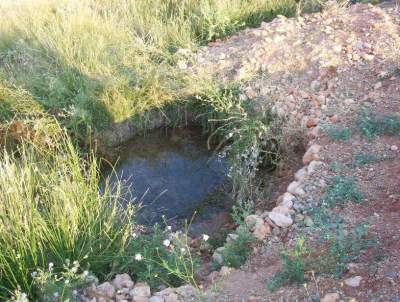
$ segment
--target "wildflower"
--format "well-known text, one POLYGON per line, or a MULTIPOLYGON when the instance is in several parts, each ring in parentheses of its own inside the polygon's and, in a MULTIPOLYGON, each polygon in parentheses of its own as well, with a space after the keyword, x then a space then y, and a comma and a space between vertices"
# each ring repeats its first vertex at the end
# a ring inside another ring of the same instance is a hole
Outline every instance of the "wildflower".
POLYGON ((31 273, 31 277, 33 278, 37 277, 38 273, 35 271, 31 273))
POLYGON ((84 272, 83 270, 83 275, 86 276, 90 275, 89 274, 89 273, 86 269, 84 272))
POLYGON ((167 226, 166 228, 169 232, 170 230, 171 232, 172 228, 171 226, 167 226))
POLYGON ((68 280, 67 278, 65 281, 65 284, 69 284, 70 282, 69 278, 68 280))
POLYGON ((56 299, 57 298, 59 297, 59 293, 58 292, 54 292, 53 295, 56 299))
POLYGON ((136 233, 132 233, 131 235, 133 239, 137 238, 137 234, 136 233))
POLYGON ((181 253, 185 253, 186 251, 186 249, 184 248, 182 248, 180 249, 181 253))
POLYGON ((203 234, 202 237, 204 241, 208 241, 209 237, 207 234, 203 234))
POLYGON ((140 253, 136 253, 138 254, 135 254, 135 260, 137 261, 141 261, 143 258, 141 254, 140 253))
POLYGON ((170 240, 166 239, 163 241, 163 245, 167 247, 169 247, 171 243, 170 240))
POLYGON ((78 269, 78 266, 77 268, 76 266, 72 268, 71 271, 73 273, 77 273, 78 269))
POLYGON ((51 261, 48 265, 49 269, 52 269, 54 267, 54 263, 52 262, 51 261))
POLYGON ((80 265, 78 261, 74 261, 73 264, 75 267, 79 267, 80 265))
POLYGON ((77 290, 73 290, 72 293, 75 297, 76 296, 78 295, 78 291, 77 290))

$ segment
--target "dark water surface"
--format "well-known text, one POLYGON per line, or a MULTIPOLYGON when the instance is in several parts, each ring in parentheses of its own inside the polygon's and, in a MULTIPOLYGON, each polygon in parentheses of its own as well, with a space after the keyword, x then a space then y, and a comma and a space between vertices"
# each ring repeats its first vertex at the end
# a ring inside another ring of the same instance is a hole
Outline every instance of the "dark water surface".
POLYGON ((119 154, 120 158, 115 169, 116 175, 112 175, 111 179, 115 181, 116 176, 130 186, 129 200, 135 198, 137 203, 141 203, 142 207, 138 215, 139 222, 148 225, 163 221, 164 216, 169 221, 179 224, 186 219, 190 220, 196 211, 195 219, 192 229, 194 233, 212 231, 212 225, 219 228, 216 224, 221 224, 225 220, 231 204, 227 190, 229 186, 227 177, 228 165, 226 158, 219 156, 213 156, 212 152, 206 148, 206 137, 201 134, 201 129, 193 128, 185 128, 183 129, 155 130, 143 137, 135 138, 124 145, 119 154))

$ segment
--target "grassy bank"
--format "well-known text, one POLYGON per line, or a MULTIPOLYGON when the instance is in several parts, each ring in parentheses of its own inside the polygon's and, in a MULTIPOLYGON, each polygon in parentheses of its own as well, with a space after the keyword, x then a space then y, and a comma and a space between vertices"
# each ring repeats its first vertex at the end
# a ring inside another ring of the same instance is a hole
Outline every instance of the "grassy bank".
POLYGON ((23 103, 23 95, 36 103, 33 110, 44 110, 54 116, 75 135, 85 136, 95 129, 104 129, 112 122, 118 122, 150 108, 159 108, 167 103, 202 90, 202 82, 176 67, 184 54, 180 49, 195 51, 197 47, 217 38, 222 38, 246 27, 259 25, 261 21, 269 20, 278 14, 293 15, 299 8, 295 0, 264 0, 204 1, 188 0, 148 1, 144 0, 102 1, 98 0, 82 1, 67 1, 39 0, 32 3, 25 1, 6 1, 0 4, 0 12, 3 17, 0 21, 0 89, 5 92, 0 95, 2 105, 0 117, 3 122, 18 113, 22 115, 32 113, 30 104, 23 103))

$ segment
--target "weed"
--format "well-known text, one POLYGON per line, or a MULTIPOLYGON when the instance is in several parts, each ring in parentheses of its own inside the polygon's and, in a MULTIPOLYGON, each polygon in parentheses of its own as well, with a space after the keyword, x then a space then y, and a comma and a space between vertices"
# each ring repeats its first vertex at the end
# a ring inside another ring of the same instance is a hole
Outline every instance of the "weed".
POLYGON ((246 217, 253 213, 254 213, 254 202, 250 201, 239 201, 234 205, 232 207, 232 211, 231 215, 236 224, 241 225, 243 224, 246 217))
POLYGON ((382 158, 372 154, 359 153, 354 156, 351 166, 354 168, 357 168, 368 164, 377 162, 382 160, 382 158))
POLYGON ((369 113, 368 111, 364 111, 359 118, 357 122, 357 125, 361 133, 369 139, 373 139, 377 136, 386 134, 387 135, 400 135, 400 117, 396 115, 374 114, 369 113))
POLYGON ((303 284, 305 279, 305 270, 304 259, 308 252, 305 243, 305 237, 300 237, 297 242, 295 247, 293 251, 289 252, 283 252, 281 255, 281 259, 283 263, 283 268, 274 275, 272 279, 267 282, 267 288, 273 292, 282 286, 294 283, 303 284))
POLYGON ((328 187, 325 197, 321 201, 323 205, 327 205, 329 207, 334 207, 338 205, 343 206, 350 201, 362 202, 364 198, 362 193, 359 190, 354 179, 348 177, 340 176, 336 176, 331 180, 331 184, 328 187))
POLYGON ((351 129, 342 127, 334 125, 332 126, 326 127, 325 130, 328 134, 331 139, 338 141, 347 141, 350 139, 351 135, 351 129))
POLYGON ((224 247, 223 256, 224 262, 227 266, 237 268, 244 264, 248 258, 252 251, 251 243, 257 242, 255 238, 244 226, 240 226, 242 227, 237 228, 236 233, 239 236, 234 240, 232 240, 226 243, 224 247))

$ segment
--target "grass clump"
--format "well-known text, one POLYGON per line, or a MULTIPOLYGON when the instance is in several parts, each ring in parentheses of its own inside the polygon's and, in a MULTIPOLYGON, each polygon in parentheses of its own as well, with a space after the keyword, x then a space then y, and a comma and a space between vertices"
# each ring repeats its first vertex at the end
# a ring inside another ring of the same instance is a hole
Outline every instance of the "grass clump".
POLYGON ((366 111, 360 116, 357 122, 357 125, 362 134, 368 138, 368 139, 372 139, 380 135, 399 135, 400 131, 400 117, 396 115, 378 114, 372 114, 366 111))
POLYGON ((330 126, 325 129, 331 139, 337 141, 348 141, 351 137, 351 129, 338 126, 333 125, 335 126, 330 126))
POLYGON ((383 159, 373 154, 357 153, 354 157, 351 164, 353 168, 361 167, 362 166, 377 162, 382 160, 383 159))
POLYGON ((305 237, 299 238, 293 251, 285 252, 281 253, 281 259, 283 263, 283 269, 277 272, 267 283, 267 288, 272 292, 283 286, 294 283, 303 284, 305 279, 305 265, 304 260, 308 252, 305 243, 305 237))
POLYGON ((61 264, 67 259, 73 259, 85 265, 90 265, 90 270, 99 275, 113 271, 116 260, 124 254, 129 242, 134 225, 132 221, 132 209, 123 210, 119 208, 119 187, 114 188, 114 194, 109 186, 105 187, 104 193, 100 194, 98 187, 99 171, 96 161, 92 157, 88 162, 84 162, 67 139, 52 150, 39 150, 32 146, 26 145, 15 155, 3 150, 0 155, 0 297, 4 299, 8 292, 19 287, 26 293, 32 294, 31 281, 31 273, 37 268, 46 268, 49 262, 61 264))
POLYGON ((338 205, 343 206, 350 201, 362 202, 364 198, 362 193, 360 192, 354 179, 348 177, 340 176, 335 176, 332 180, 330 185, 328 186, 327 191, 325 196, 321 202, 329 207, 334 207, 338 205))
POLYGON ((256 242, 256 238, 252 235, 246 227, 242 226, 237 228, 236 232, 237 238, 226 243, 224 247, 223 253, 223 257, 225 265, 232 267, 237 268, 244 264, 250 255, 252 251, 251 244, 256 242))
POLYGON ((100 174, 98 164, 93 156, 84 160, 66 137, 62 136, 57 144, 45 149, 25 143, 14 153, 2 151, 0 156, 0 300, 6 300, 9 295, 17 289, 35 301, 47 301, 46 296, 55 293, 69 295, 72 288, 84 283, 81 275, 87 270, 93 275, 103 280, 110 277, 115 273, 128 272, 137 280, 147 281, 154 287, 162 283, 169 285, 176 285, 189 282, 195 284, 194 271, 196 262, 191 254, 187 240, 175 237, 170 232, 157 229, 150 235, 143 235, 136 232, 134 209, 124 198, 126 190, 117 182, 111 187, 107 182, 99 190, 100 174), (64 282, 73 268, 75 275, 70 277, 67 286, 64 282), (79 263, 79 267, 70 267, 68 262, 79 263))

